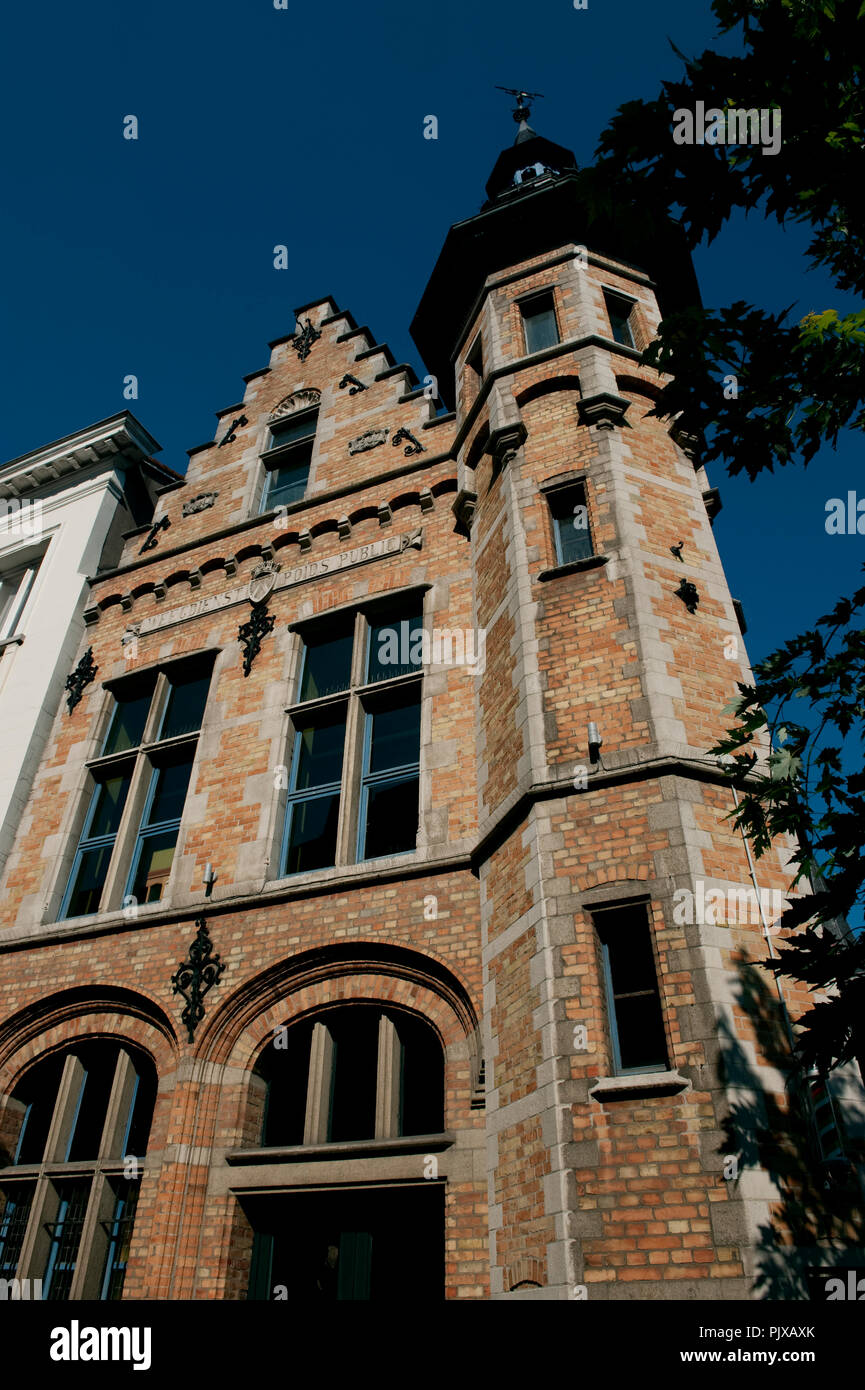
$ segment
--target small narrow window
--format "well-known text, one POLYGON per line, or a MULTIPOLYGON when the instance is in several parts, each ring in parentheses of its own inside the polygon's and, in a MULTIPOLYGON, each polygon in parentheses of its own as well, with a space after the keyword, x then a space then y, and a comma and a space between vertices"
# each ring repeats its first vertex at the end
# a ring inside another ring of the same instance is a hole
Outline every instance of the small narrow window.
POLYGON ((617 343, 629 347, 635 347, 635 341, 632 326, 632 316, 635 305, 633 301, 607 292, 605 298, 612 336, 617 343))
POLYGON ((584 487, 578 484, 556 489, 547 494, 553 528, 557 561, 559 565, 566 565, 590 558, 594 554, 584 487))
POLYGON ((669 1064, 662 1010, 649 921, 645 905, 613 909, 599 910, 594 917, 602 955, 615 1074, 636 1073, 667 1069, 669 1064))
POLYGON ((465 364, 467 376, 474 386, 479 386, 482 381, 484 372, 482 336, 479 334, 467 356, 465 364))
POLYGON ((559 342, 559 337, 552 294, 548 293, 529 300, 522 305, 522 313, 527 353, 534 353, 546 348, 553 346, 559 342))
POLYGON ((262 458, 267 474, 259 511, 266 512, 302 500, 307 487, 317 422, 317 411, 309 411, 272 425, 268 448, 262 458))

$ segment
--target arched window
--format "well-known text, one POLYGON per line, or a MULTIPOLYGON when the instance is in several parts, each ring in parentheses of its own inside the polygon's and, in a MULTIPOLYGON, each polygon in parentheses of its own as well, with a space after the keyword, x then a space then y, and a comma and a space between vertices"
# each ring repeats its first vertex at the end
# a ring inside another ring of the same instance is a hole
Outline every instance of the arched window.
POLYGON ((102 1040, 83 1040, 34 1064, 5 1105, 5 1132, 12 1136, 0 1177, 0 1280, 30 1280, 34 1296, 52 1300, 121 1298, 138 1190, 156 1093, 156 1073, 150 1061, 133 1048, 102 1040))
POLYGON ((438 1134, 444 1129, 444 1058, 440 1041, 431 1026, 416 1015, 359 1003, 330 1008, 279 1031, 259 1061, 257 1072, 268 1086, 261 1138, 262 1147, 285 1147, 438 1134))

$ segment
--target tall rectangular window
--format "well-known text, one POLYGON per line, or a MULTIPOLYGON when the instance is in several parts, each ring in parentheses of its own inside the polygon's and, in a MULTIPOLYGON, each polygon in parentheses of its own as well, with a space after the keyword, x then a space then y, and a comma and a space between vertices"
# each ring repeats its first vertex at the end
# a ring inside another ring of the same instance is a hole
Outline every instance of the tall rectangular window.
POLYGON ((668 1069, 669 1060, 649 918, 645 904, 597 910, 593 915, 601 950, 615 1074, 638 1073, 668 1069))
POLYGON ((284 873, 291 874, 331 866, 335 863, 345 736, 346 705, 343 703, 323 713, 318 720, 296 730, 289 783, 284 850, 284 873))
POLYGON ((420 600, 410 599, 383 607, 378 603, 358 614, 306 629, 298 685, 298 698, 291 711, 293 726, 280 873, 291 874, 414 850, 418 826, 420 746, 420 692, 423 662, 423 632, 420 600))
POLYGON ((562 566, 590 558, 594 553, 588 515, 585 490, 583 484, 575 484, 548 491, 547 498, 552 523, 557 563, 562 566))
POLYGON ((259 511, 264 512, 302 500, 307 487, 317 422, 317 410, 303 412, 271 426, 268 449, 262 456, 266 477, 259 511))
POLYGON ((635 342, 632 323, 632 316, 634 308, 634 301, 606 292, 604 296, 607 309, 612 337, 619 344, 630 347, 635 347, 635 342))
POLYGON ((161 900, 170 874, 211 677, 213 657, 180 661, 160 672, 156 669, 118 684, 113 696, 114 706, 99 757, 88 764, 94 787, 60 912, 60 918, 92 914, 106 909, 105 894, 110 870, 117 854, 128 854, 124 896, 133 895, 139 904, 161 900))
POLYGON ((420 691, 415 687, 382 703, 372 702, 366 711, 359 825, 358 859, 364 860, 410 851, 416 847, 418 812, 420 737, 420 691))
POLYGON ((560 342, 552 293, 546 293, 524 302, 521 306, 526 347, 526 352, 530 354, 555 345, 560 342))

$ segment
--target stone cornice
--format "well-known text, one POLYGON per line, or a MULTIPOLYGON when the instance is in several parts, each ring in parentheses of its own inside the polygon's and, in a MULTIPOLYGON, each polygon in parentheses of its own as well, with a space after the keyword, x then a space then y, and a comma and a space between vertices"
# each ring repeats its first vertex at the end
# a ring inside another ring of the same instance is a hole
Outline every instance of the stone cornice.
POLYGON ((180 476, 163 464, 157 462, 150 456, 161 446, 130 412, 123 412, 0 466, 0 496, 15 497, 35 491, 96 465, 112 467, 119 456, 135 463, 147 465, 171 480, 180 476))

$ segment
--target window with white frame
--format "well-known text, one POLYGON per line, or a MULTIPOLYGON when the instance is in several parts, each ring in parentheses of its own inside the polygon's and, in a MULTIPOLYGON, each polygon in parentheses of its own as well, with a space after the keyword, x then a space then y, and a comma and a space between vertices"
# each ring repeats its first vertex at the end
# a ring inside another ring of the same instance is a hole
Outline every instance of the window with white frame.
POLYGON ((42 559, 41 554, 22 564, 12 563, 0 569, 0 648, 24 640, 21 628, 22 620, 28 601, 31 596, 42 559))

